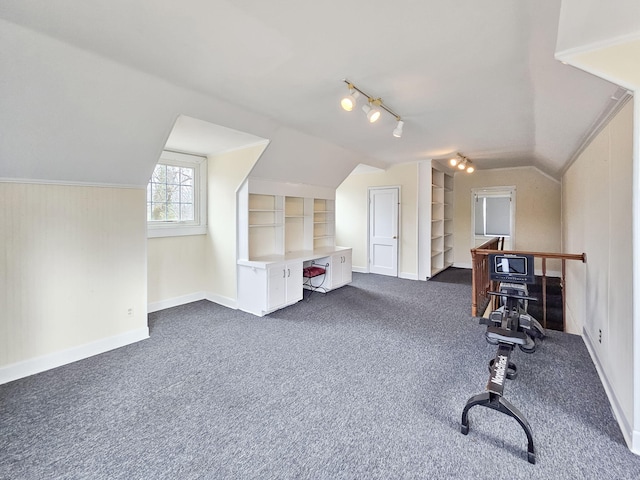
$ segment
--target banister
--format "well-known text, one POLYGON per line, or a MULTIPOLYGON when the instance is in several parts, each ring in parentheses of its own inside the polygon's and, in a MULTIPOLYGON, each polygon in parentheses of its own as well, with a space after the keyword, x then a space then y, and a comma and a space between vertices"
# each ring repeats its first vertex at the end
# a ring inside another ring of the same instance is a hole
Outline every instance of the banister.
POLYGON ((566 317, 565 287, 566 268, 564 263, 568 260, 574 260, 586 263, 586 253, 574 254, 512 250, 506 251, 499 249, 501 241, 503 245, 504 238, 495 237, 476 248, 471 249, 472 263, 472 316, 478 316, 479 311, 479 307, 482 307, 481 315, 491 300, 487 292, 497 288, 489 278, 487 260, 489 254, 495 254, 504 253, 522 255, 531 255, 535 258, 542 258, 542 264, 543 325, 546 329, 546 259, 560 259, 562 265, 561 278, 563 321, 566 317))

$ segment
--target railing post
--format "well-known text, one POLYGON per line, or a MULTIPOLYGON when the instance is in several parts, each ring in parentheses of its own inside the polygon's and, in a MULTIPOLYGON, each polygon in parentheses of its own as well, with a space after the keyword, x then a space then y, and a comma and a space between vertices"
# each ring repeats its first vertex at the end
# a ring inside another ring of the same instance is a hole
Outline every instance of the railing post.
POLYGON ((478 285, 476 258, 476 254, 475 249, 471 249, 472 265, 472 316, 477 316, 477 283, 478 285))
MULTIPOLYGON (((543 328, 547 329, 547 301, 546 292, 547 294, 546 288, 547 284, 546 275, 546 257, 542 257, 542 284, 543 306, 543 328)), ((564 318, 563 321, 564 323, 564 318)))
POLYGON ((566 313, 566 303, 565 282, 566 268, 565 263, 565 259, 562 259, 561 288, 562 307, 563 315, 563 331, 566 331, 566 320, 567 322, 566 313))

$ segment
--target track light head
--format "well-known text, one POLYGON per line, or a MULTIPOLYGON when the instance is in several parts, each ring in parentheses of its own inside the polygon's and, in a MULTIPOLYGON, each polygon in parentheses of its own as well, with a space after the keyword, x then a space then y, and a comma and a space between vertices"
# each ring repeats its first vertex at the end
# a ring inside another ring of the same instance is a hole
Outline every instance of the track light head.
POLYGON ((393 136, 397 138, 400 138, 402 135, 403 131, 403 127, 404 123, 402 120, 399 120, 398 119, 396 128, 393 131, 393 136))
POLYGON ((466 166, 466 159, 465 159, 457 165, 458 169, 461 170, 465 170, 466 166))
POLYGON ((466 172, 469 173, 473 173, 475 171, 475 167, 474 169, 473 165, 469 164, 466 169, 466 172))
POLYGON ((367 114, 367 118, 371 124, 375 122, 380 118, 381 112, 379 108, 375 107, 372 107, 367 114))
POLYGON ((370 99, 369 103, 363 106, 362 109, 370 123, 373 123, 379 119, 381 113, 379 109, 377 107, 373 106, 372 107, 373 103, 370 99))
POLYGON ((350 84, 349 90, 349 94, 341 99, 341 107, 346 111, 352 111, 355 106, 360 93, 357 91, 350 84))
POLYGON ((449 164, 453 167, 457 166, 458 164, 458 159, 456 158, 452 158, 449 160, 449 164))

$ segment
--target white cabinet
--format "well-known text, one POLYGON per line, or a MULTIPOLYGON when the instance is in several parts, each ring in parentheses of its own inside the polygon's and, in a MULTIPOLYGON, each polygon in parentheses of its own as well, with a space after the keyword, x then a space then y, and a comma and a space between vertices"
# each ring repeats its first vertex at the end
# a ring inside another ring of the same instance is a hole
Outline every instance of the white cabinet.
POLYGON ((295 303, 303 298, 303 267, 315 262, 322 265, 331 264, 324 279, 323 292, 352 282, 351 261, 351 248, 335 247, 335 191, 327 187, 287 184, 257 179, 246 179, 237 192, 238 207, 237 304, 241 310, 261 316, 295 303))
POLYGON ((292 263, 272 265, 268 269, 267 302, 267 311, 271 311, 278 308, 295 303, 302 299, 302 281, 302 262, 292 262, 292 263))
POLYGON ((267 264, 263 266, 238 265, 238 302, 241 309, 259 316, 262 316, 276 310, 295 303, 302 299, 303 292, 302 283, 302 261, 291 261, 293 262, 267 264))
POLYGON ((330 256, 329 271, 330 278, 329 289, 334 289, 349 283, 352 281, 352 253, 351 249, 346 249, 343 251, 330 256))

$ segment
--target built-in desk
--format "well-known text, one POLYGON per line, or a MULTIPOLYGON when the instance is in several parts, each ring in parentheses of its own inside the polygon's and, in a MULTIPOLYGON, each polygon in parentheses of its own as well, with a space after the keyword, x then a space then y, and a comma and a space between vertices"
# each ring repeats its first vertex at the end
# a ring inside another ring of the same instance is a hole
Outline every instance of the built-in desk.
POLYGON ((268 255, 248 260, 238 260, 238 309, 261 316, 297 302, 303 298, 303 268, 313 262, 322 265, 326 265, 326 278, 322 288, 327 291, 346 285, 352 281, 352 249, 347 247, 323 247, 318 249, 292 252, 281 255, 268 255))

